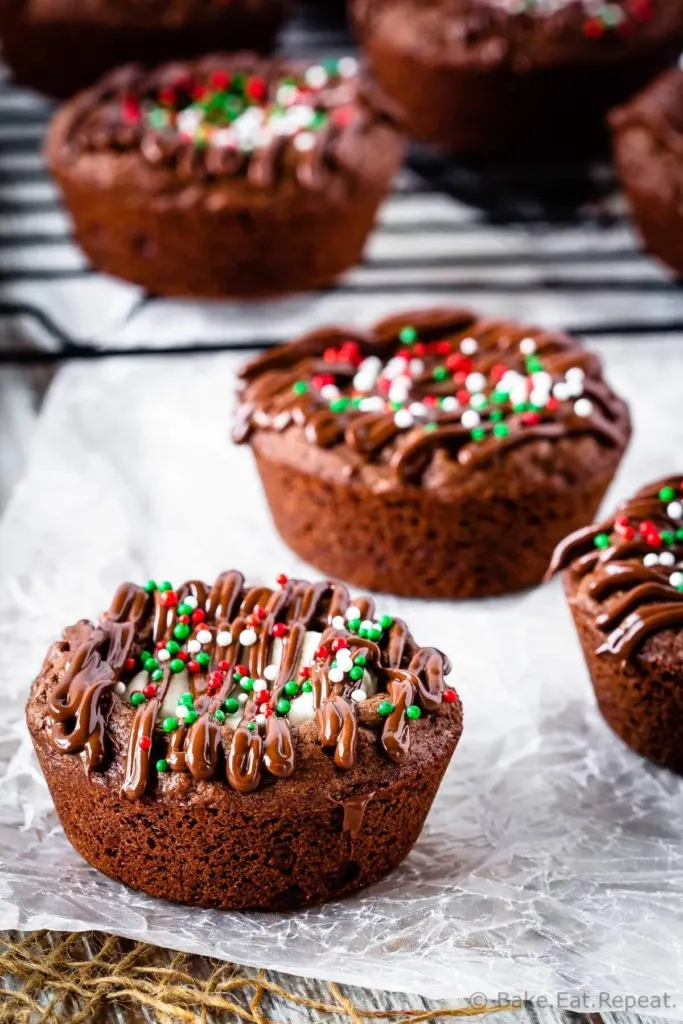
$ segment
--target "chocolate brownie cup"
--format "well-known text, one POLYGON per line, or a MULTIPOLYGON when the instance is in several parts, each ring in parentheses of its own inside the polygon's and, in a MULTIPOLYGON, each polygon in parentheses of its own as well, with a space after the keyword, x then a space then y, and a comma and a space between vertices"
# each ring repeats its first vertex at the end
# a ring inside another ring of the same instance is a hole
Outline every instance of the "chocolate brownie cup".
POLYGON ((119 70, 70 102, 56 116, 47 138, 46 157, 74 220, 76 237, 95 267, 161 294, 188 296, 264 296, 324 287, 359 259, 378 208, 402 159, 404 143, 391 110, 371 83, 359 78, 355 60, 349 57, 310 66, 243 55, 209 57, 193 63, 167 65, 149 72, 135 66, 119 70))
POLYGON ((202 907, 282 909, 343 896, 375 882, 400 863, 414 845, 462 731, 462 707, 455 690, 444 682, 450 663, 438 649, 418 647, 403 621, 377 615, 369 597, 351 602, 345 586, 331 581, 312 583, 278 577, 278 587, 245 587, 241 573, 229 570, 211 586, 193 580, 174 590, 169 583, 123 584, 98 623, 79 621, 51 646, 27 704, 27 719, 35 748, 67 838, 86 860, 110 877, 155 896, 202 907))
POLYGON ((683 775, 683 537, 683 476, 676 475, 649 485, 619 507, 614 515, 565 539, 554 554, 549 574, 565 570, 565 589, 601 711, 608 724, 634 751, 683 775))
POLYGON ((660 77, 627 105, 612 112, 611 122, 616 167, 629 202, 635 223, 649 252, 673 269, 679 276, 683 276, 683 213, 680 196, 683 185, 683 70, 675 68, 660 77))
POLYGON ((676 59, 683 41, 683 0, 619 0, 609 3, 582 0, 355 0, 353 7, 358 34, 381 86, 401 105, 412 137, 459 152, 504 155, 527 162, 587 152, 606 142, 605 115, 610 107, 621 102, 676 59))
POLYGON ((290 6, 289 0, 159 0, 153 3, 142 3, 137 0, 0 0, 0 40, 3 58, 21 83, 57 97, 67 97, 88 86, 108 70, 132 60, 153 64, 172 59, 194 57, 220 49, 230 50, 251 49, 264 53, 271 49, 277 32, 290 6))
POLYGON ((251 444, 276 527, 294 552, 322 570, 360 586, 408 596, 448 598, 504 594, 540 583, 555 545, 568 531, 591 521, 619 463, 631 433, 627 408, 602 379, 599 360, 572 339, 559 333, 479 317, 467 310, 449 308, 406 313, 381 321, 368 333, 338 328, 321 329, 263 355, 243 368, 241 400, 233 439, 251 444))

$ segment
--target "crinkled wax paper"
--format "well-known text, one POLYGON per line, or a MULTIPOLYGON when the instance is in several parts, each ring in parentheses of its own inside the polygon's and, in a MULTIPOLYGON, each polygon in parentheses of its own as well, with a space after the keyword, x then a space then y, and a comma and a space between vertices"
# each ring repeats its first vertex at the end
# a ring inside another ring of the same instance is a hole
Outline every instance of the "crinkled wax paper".
MULTIPOLYGON (((381 599, 380 608, 406 617, 419 640, 447 650, 465 706, 465 733, 419 843, 402 867, 383 882, 350 900, 297 913, 277 914, 211 912, 168 904, 131 891, 92 870, 64 841, 22 721, 24 700, 47 646, 67 622, 102 611, 120 580, 162 577, 178 581, 238 565, 253 579, 271 580, 277 572, 307 573, 273 532, 248 449, 227 442, 237 355, 213 354, 193 357, 128 357, 71 365, 60 372, 46 403, 27 473, 0 527, 0 650, 3 700, 0 736, 0 928, 98 929, 267 968, 455 1000, 477 990, 495 998, 499 991, 555 995, 561 990, 584 993, 677 994, 680 1018, 683 1008, 683 797, 679 780, 632 755, 601 723, 559 583, 511 599, 463 604, 381 599)), ((610 503, 660 473, 681 469, 683 434, 681 400, 682 338, 665 341, 604 339, 600 347, 614 383, 632 400, 637 437, 608 499, 610 503)))

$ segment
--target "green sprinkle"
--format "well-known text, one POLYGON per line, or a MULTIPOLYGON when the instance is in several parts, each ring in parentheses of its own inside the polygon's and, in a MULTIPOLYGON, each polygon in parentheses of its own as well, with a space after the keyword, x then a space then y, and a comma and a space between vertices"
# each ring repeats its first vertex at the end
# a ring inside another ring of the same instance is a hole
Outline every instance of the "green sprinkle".
POLYGON ((362 678, 364 674, 364 671, 362 667, 354 665, 349 671, 349 675, 352 680, 358 680, 362 678))
POLYGON ((157 589, 157 585, 155 581, 150 578, 144 585, 143 589, 148 593, 153 593, 157 589))
POLYGON ((168 581, 162 581, 158 586, 159 591, 169 591, 173 590, 172 584, 168 581))
POLYGON ((505 437, 509 435, 509 428, 506 424, 502 423, 496 423, 493 428, 492 432, 494 436, 501 438, 505 437))
POLYGON ((673 531, 666 530, 662 530, 660 534, 662 541, 665 545, 670 546, 675 543, 675 535, 673 531))
POLYGON ((490 418, 494 423, 502 421, 504 417, 504 411, 496 409, 490 412, 490 418))
POLYGON ((165 758, 163 758, 156 761, 156 770, 161 773, 167 772, 169 767, 168 762, 165 758))
POLYGON ((165 648, 171 656, 176 655, 180 650, 180 644, 173 640, 169 640, 166 644, 165 648))
POLYGON ((435 380, 441 382, 446 380, 449 376, 449 372, 447 368, 443 366, 437 366, 433 371, 432 375, 435 380))
MULTIPOLYGON (((361 654, 354 658, 354 665, 364 667, 367 662, 366 656, 361 654)), ((390 628, 385 626, 382 628, 390 628)), ((387 618, 386 616, 383 618, 387 618)))
POLYGON ((199 652, 196 656, 196 660, 198 664, 205 667, 209 665, 211 660, 210 655, 205 652, 199 652))
POLYGON ((371 629, 367 630, 367 635, 370 640, 374 641, 378 641, 382 636, 382 631, 380 628, 373 626, 371 629))
POLYGON ((543 363, 537 355, 530 355, 525 362, 527 372, 531 374, 532 373, 543 371, 543 363))
POLYGON ((683 528, 678 528, 675 532, 675 539, 678 541, 683 541, 683 528))
POLYGON ((674 500, 676 496, 675 490, 672 487, 668 486, 663 488, 659 490, 658 496, 660 501, 668 503, 674 500))
POLYGON ((173 716, 169 716, 163 720, 162 725, 163 732, 170 733, 177 729, 179 724, 177 719, 173 716))
POLYGON ((147 700, 146 696, 139 691, 134 691, 130 697, 130 704, 136 707, 146 702, 147 700))
POLYGON ((190 634, 191 630, 189 625, 183 623, 179 623, 174 627, 173 634, 177 640, 182 641, 186 640, 190 634))
POLYGON ((308 390, 308 385, 304 380, 300 380, 295 382, 292 386, 292 390, 295 394, 300 395, 305 394, 308 390))
POLYGON ((421 711, 419 707, 415 705, 410 705, 406 710, 406 716, 410 719, 417 719, 421 717, 421 711))
POLYGON ((471 432, 471 437, 472 441, 479 442, 485 440, 486 436, 486 432, 485 428, 481 427, 475 427, 471 432))
POLYGON ((308 681, 303 681, 301 688, 302 692, 307 693, 312 692, 312 684, 308 681))
POLYGON ((425 424, 424 429, 425 432, 435 432, 438 428, 438 423, 433 422, 425 424))
POLYGON ((286 715, 291 709, 291 702, 283 698, 277 701, 276 709, 279 715, 286 715))
POLYGON ((290 680, 285 684, 284 688, 284 692, 289 696, 294 696, 298 695, 300 688, 298 683, 294 680, 290 680))
POLYGON ((190 710, 187 715, 184 716, 184 721, 186 725, 190 725, 194 723, 199 717, 199 713, 193 710, 190 710))
POLYGON ((332 412, 339 413, 346 411, 350 404, 350 399, 343 397, 339 397, 330 402, 329 408, 332 412))
POLYGON ((254 682, 253 678, 247 676, 240 678, 240 685, 243 690, 247 692, 251 692, 254 686, 254 682))
POLYGON ((144 668, 148 673, 152 673, 160 667, 158 661, 154 658, 150 656, 145 662, 144 668))
POLYGON ((382 700, 377 709, 378 714, 382 717, 386 717, 390 715, 394 710, 394 706, 391 702, 387 700, 382 700))
POLYGON ((256 728, 256 724, 254 721, 250 721, 247 726, 247 727, 250 731, 254 731, 256 728))
MULTIPOLYGON (((382 629, 389 629, 393 624, 393 618, 389 615, 384 615, 379 619, 379 624, 382 629)), ((363 664, 366 663, 364 659, 363 664)))
POLYGON ((239 703, 237 699, 230 697, 225 700, 224 705, 226 711, 230 714, 236 713, 239 709, 239 703))
POLYGON ((509 397, 508 393, 501 391, 496 390, 490 395, 489 400, 492 404, 498 405, 499 404, 503 404, 507 401, 509 397))
POLYGON ((162 668, 158 668, 152 672, 151 677, 152 681, 157 682, 162 680, 164 674, 162 668))
POLYGON ((525 402, 521 403, 517 403, 513 405, 513 412, 520 414, 525 412, 530 411, 531 407, 528 403, 525 402))
POLYGON ((404 326, 399 333, 399 339, 402 344, 408 345, 412 344, 417 340, 418 334, 416 329, 411 326, 404 326))
POLYGON ((139 656, 143 666, 146 665, 147 661, 153 656, 147 650, 142 650, 139 656))
POLYGON ((172 659, 169 663, 169 668, 172 673, 177 674, 183 671, 185 667, 185 663, 180 659, 172 659))
POLYGON ((178 699, 177 703, 190 709, 194 708, 194 698, 190 691, 182 693, 178 699))
POLYGON ((596 548, 603 549, 610 547, 610 538, 608 534, 604 533, 600 533, 595 536, 594 540, 594 544, 596 548))
POLYGON ((189 605, 183 602, 178 605, 177 611, 179 615, 186 616, 190 616, 194 609, 189 605))
POLYGON ((361 619, 351 619, 353 620, 348 620, 346 624, 347 628, 350 632, 357 633, 360 629, 361 623, 361 619))
POLYGON ((221 723, 225 723, 226 714, 220 708, 215 710, 213 714, 214 718, 221 723))

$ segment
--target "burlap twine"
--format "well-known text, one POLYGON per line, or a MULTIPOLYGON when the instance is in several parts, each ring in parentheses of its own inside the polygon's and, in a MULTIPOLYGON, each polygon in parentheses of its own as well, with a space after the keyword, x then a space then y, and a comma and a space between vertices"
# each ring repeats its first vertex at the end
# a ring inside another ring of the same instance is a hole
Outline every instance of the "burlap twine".
POLYGON ((164 950, 154 946, 95 933, 55 933, 42 931, 25 934, 0 934, 0 1024, 89 1024, 112 1021, 207 1024, 225 1021, 248 1022, 252 1024, 279 1024, 284 1007, 288 1007, 287 1021, 297 1020, 291 1010, 299 1006, 302 1020, 317 1020, 339 1024, 367 1024, 374 1021, 390 1024, 419 1024, 427 1021, 436 1022, 463 1016, 477 1016, 507 1007, 435 1009, 366 1010, 355 1004, 340 985, 327 984, 329 998, 322 1000, 293 992, 273 980, 268 972, 252 970, 221 961, 164 950))

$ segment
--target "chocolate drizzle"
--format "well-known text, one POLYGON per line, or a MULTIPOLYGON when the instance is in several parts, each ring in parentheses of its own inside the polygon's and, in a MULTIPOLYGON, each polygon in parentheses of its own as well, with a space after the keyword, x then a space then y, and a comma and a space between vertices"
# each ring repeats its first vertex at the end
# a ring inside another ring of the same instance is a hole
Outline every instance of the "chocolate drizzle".
POLYGON ((569 536, 556 549, 547 576, 567 569, 591 600, 599 606, 608 601, 608 606, 596 615, 596 626, 606 637, 598 653, 618 655, 624 663, 631 662, 649 637, 666 629, 683 629, 683 476, 672 476, 643 488, 632 498, 621 505, 612 517, 569 536))
POLYGON ((417 648, 403 621, 389 620, 369 637, 348 621, 351 614, 371 623, 375 604, 367 597, 351 605, 347 588, 336 582, 285 581, 280 589, 246 588, 241 573, 232 570, 221 575, 212 587, 195 580, 172 592, 123 584, 98 626, 79 624, 57 648, 57 679, 47 696, 53 746, 67 753, 83 753, 88 770, 102 767, 106 759, 108 718, 114 713, 123 723, 130 719, 122 792, 130 799, 138 799, 149 789, 155 764, 170 772, 186 772, 199 780, 223 778, 239 793, 252 792, 268 778, 287 779, 295 770, 298 727, 290 725, 287 687, 300 666, 308 631, 322 634, 307 673, 318 738, 338 769, 348 771, 355 763, 359 729, 380 725, 379 745, 391 760, 403 764, 410 755, 410 724, 407 708, 438 714, 444 693, 444 675, 451 671, 447 658, 435 648, 417 648), (159 721, 176 666, 167 661, 153 671, 157 683, 146 687, 135 710, 122 695, 126 686, 152 657, 172 641, 189 617, 179 609, 196 607, 195 636, 201 636, 202 661, 188 674, 188 718, 159 721), (383 719, 365 713, 359 725, 357 682, 341 671, 332 672, 340 646, 370 674, 391 709, 383 719), (257 680, 272 670, 266 715, 254 689, 244 698, 241 720, 232 729, 221 709, 241 691, 237 681, 246 668, 257 680), (279 666, 275 669, 273 646, 276 636, 280 641, 279 666))
POLYGON ((560 334, 479 318, 459 308, 408 313, 381 322, 369 333, 334 328, 319 330, 262 355, 242 369, 241 401, 233 434, 236 443, 247 442, 255 432, 301 429, 308 443, 325 449, 345 445, 352 472, 365 462, 386 466, 401 483, 419 483, 439 452, 459 471, 479 468, 521 445, 541 440, 556 443, 567 437, 590 436, 601 446, 625 447, 630 430, 627 410, 602 379, 599 360, 572 339, 560 334))

